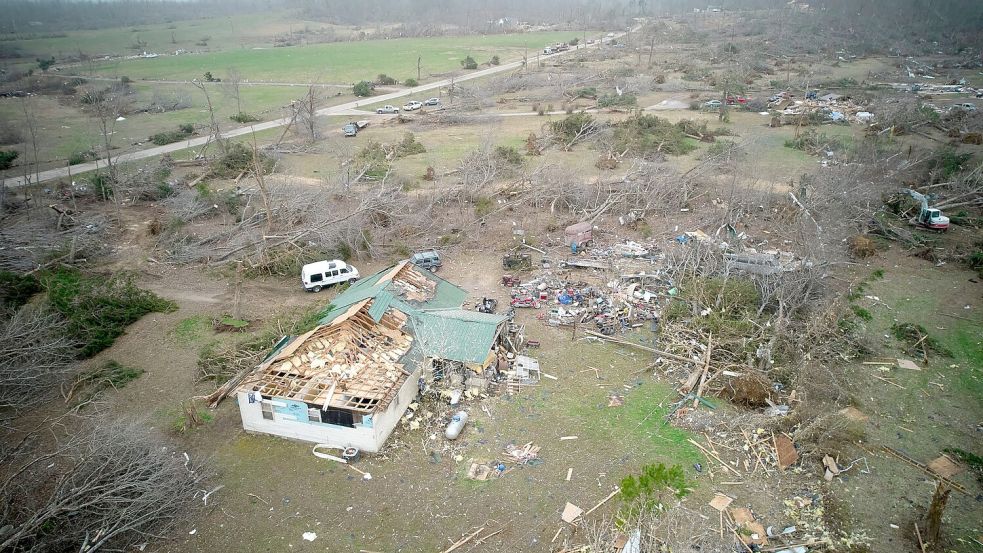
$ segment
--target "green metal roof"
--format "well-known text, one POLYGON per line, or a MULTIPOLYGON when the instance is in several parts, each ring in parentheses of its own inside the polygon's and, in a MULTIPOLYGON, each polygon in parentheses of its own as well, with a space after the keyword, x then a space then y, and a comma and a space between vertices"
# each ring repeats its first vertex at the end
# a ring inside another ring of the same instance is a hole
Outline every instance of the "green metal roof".
POLYGON ((504 321, 505 317, 455 309, 447 311, 421 311, 413 317, 411 330, 415 335, 421 350, 430 356, 467 363, 483 363, 486 359, 498 333, 499 325, 504 321))
POLYGON ((395 299, 392 293, 386 290, 381 290, 374 298, 368 313, 377 324, 395 299))

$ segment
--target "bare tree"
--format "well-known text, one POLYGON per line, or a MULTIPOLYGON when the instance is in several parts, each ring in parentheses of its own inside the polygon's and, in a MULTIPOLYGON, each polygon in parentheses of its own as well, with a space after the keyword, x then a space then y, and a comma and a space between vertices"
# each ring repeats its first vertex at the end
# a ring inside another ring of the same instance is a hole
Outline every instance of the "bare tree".
POLYGON ((205 473, 202 466, 177 453, 139 424, 134 422, 97 420, 58 438, 53 446, 33 448, 23 442, 3 456, 3 479, 0 494, 4 508, 0 516, 0 525, 5 527, 0 539, 0 550, 16 552, 124 550, 166 535, 194 514, 205 473))
POLYGON ((273 214, 272 214, 270 197, 264 175, 264 169, 262 166, 260 154, 257 143, 255 133, 253 133, 252 155, 254 176, 260 189, 266 215, 266 235, 272 234, 273 214))
POLYGON ((238 69, 234 67, 229 68, 226 76, 223 81, 223 88, 227 96, 236 100, 237 114, 243 113, 241 105, 241 90, 242 76, 238 69))
POLYGON ((292 105, 296 113, 296 123, 298 127, 298 132, 301 132, 307 141, 314 142, 319 136, 319 132, 318 125, 316 120, 318 108, 321 100, 319 87, 312 83, 309 86, 307 92, 304 97, 294 102, 292 105))
POLYGON ((211 137, 218 145, 223 155, 228 153, 226 144, 222 137, 221 130, 215 116, 215 111, 212 103, 205 83, 195 78, 192 83, 195 87, 201 90, 206 99, 206 103, 210 118, 210 129, 211 137))
MULTIPOLYGON (((25 120, 25 126, 28 132, 30 139, 29 143, 32 154, 32 161, 35 172, 35 182, 40 182, 40 168, 37 119, 32 100, 30 96, 25 96, 21 101, 23 111, 25 120)), ((28 144, 25 144, 25 151, 27 148, 28 144)), ((25 173, 27 165, 25 162, 25 173)))
POLYGON ((0 319, 0 409, 17 409, 30 406, 59 386, 74 369, 77 343, 66 334, 67 323, 61 316, 42 307, 27 305, 16 312, 4 314, 0 319))

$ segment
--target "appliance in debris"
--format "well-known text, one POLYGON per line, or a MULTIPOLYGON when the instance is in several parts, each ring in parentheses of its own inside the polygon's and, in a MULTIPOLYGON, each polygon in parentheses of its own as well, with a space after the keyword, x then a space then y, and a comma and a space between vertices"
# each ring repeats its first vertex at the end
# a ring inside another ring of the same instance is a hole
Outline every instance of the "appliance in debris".
POLYGON ((478 305, 477 311, 490 314, 495 313, 497 306, 497 300, 490 298, 485 297, 478 305))
POLYGON ((512 366, 512 372, 514 377, 520 384, 527 385, 537 384, 541 378, 541 371, 539 363, 537 359, 523 355, 517 355, 512 366))

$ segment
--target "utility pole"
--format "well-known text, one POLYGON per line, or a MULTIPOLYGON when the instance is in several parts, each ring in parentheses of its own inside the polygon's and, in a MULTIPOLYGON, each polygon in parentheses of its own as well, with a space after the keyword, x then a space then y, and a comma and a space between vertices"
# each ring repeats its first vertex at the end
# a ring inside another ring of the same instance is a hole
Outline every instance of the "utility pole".
POLYGON ((421 78, 421 66, 422 56, 418 56, 418 64, 417 62, 418 76, 417 81, 419 82, 421 78))

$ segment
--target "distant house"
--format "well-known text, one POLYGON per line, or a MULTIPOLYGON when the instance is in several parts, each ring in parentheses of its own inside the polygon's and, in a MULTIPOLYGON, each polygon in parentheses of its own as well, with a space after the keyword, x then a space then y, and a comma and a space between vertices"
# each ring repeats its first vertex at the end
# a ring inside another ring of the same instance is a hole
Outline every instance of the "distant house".
POLYGON ((486 370, 495 370, 506 317, 462 309, 466 291, 405 261, 356 282, 336 298, 315 329, 303 335, 284 338, 236 391, 244 430, 341 447, 355 447, 367 452, 379 451, 418 392, 421 379, 433 380, 455 373, 463 384, 468 377, 478 382, 486 370))

